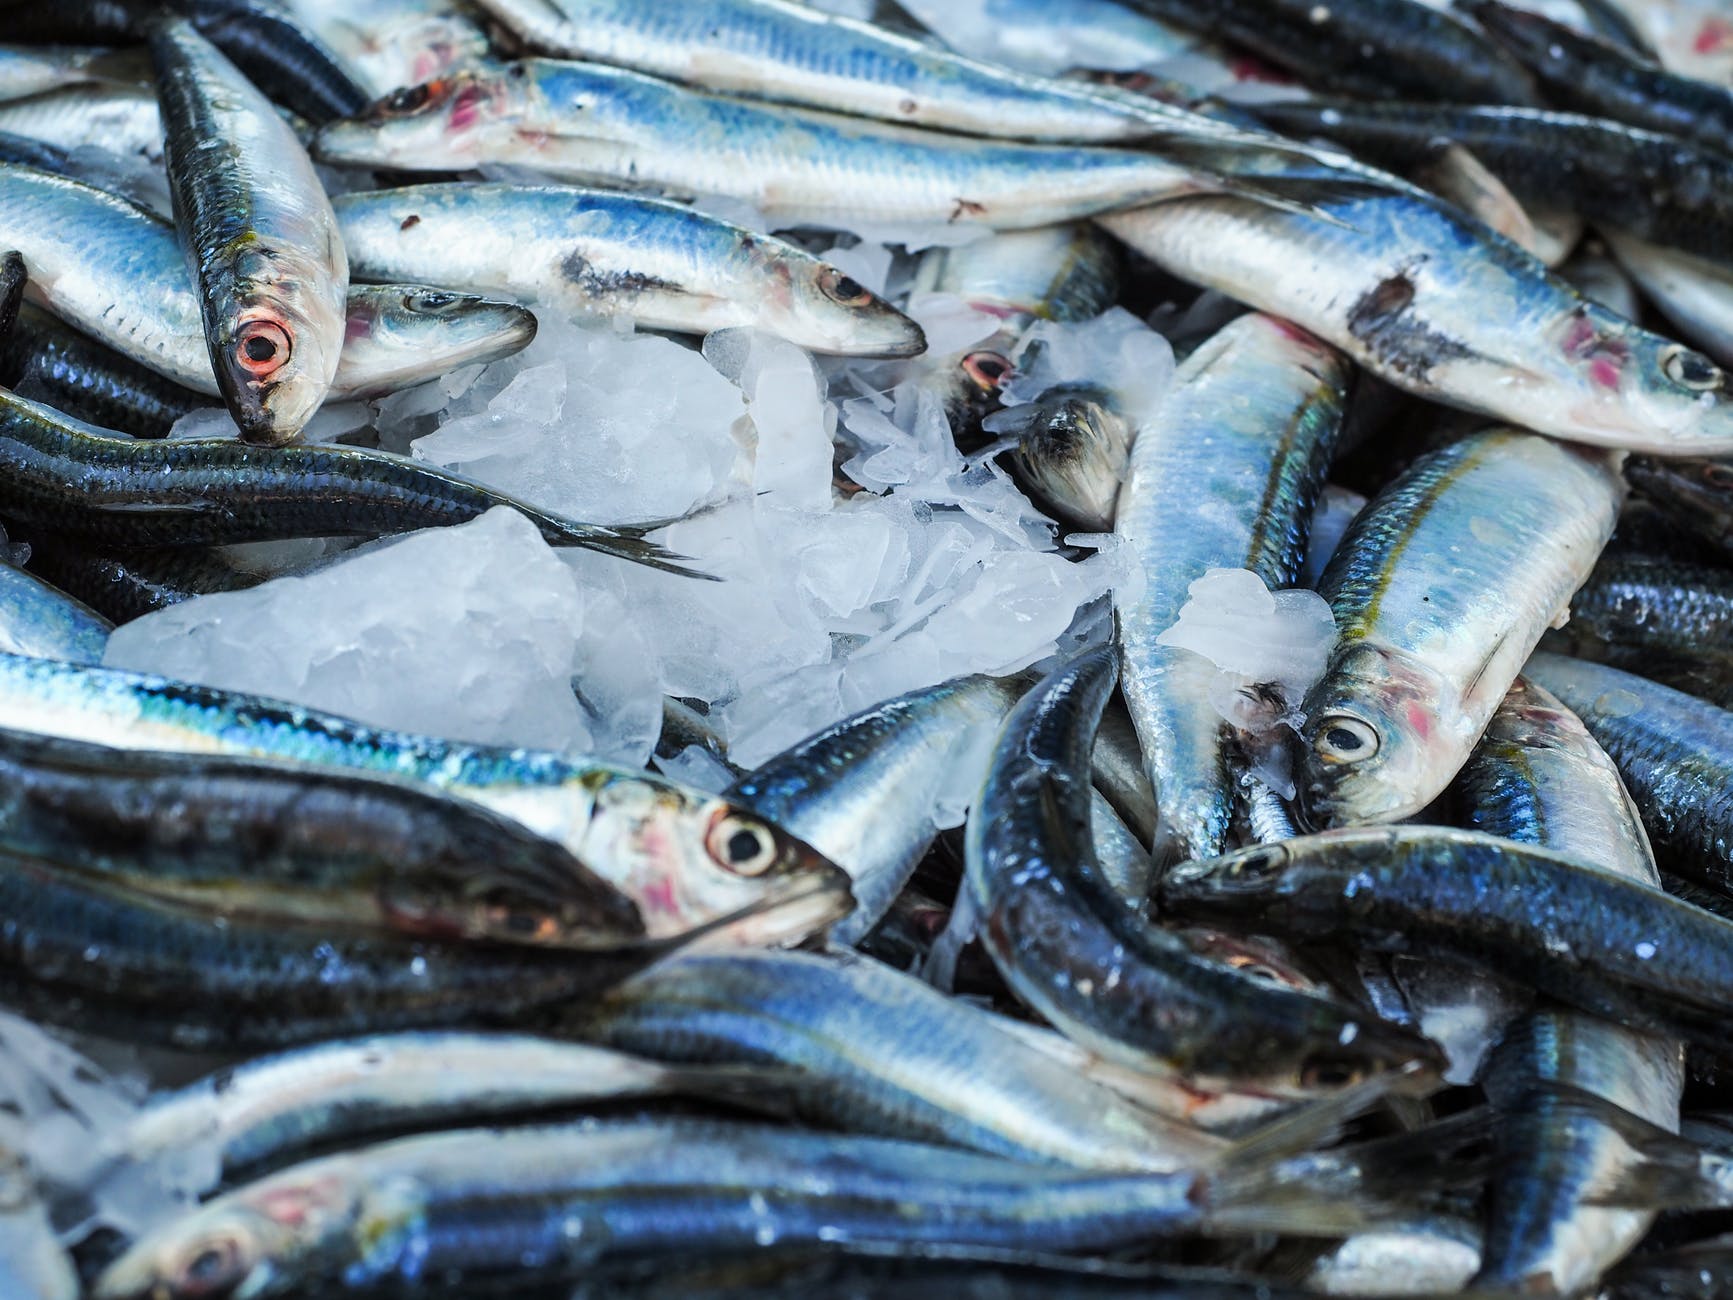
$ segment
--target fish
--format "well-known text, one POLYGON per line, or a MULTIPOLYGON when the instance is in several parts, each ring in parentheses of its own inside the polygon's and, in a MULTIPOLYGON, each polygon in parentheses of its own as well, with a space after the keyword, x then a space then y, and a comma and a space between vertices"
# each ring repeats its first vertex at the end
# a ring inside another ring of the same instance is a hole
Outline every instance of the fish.
POLYGON ((1468 103, 1527 104, 1537 102, 1535 86, 1519 63, 1472 24, 1450 10, 1396 0, 1332 0, 1324 7, 1307 0, 1131 0, 1131 10, 1237 44, 1305 80, 1375 97, 1402 94, 1468 103))
POLYGON ((715 194, 748 203, 775 226, 911 222, 1024 230, 1224 187, 1280 202, 1281 177, 1288 142, 1275 146, 1276 159, 1256 157, 1259 174, 1245 181, 1226 174, 1233 167, 1251 168, 1243 143, 1200 135, 1193 141, 1165 143, 1162 152, 989 141, 701 93, 636 72, 584 62, 531 58, 498 67, 460 70, 443 79, 393 93, 359 115, 321 128, 314 140, 314 156, 329 164, 440 172, 492 164, 526 166, 557 180, 649 190, 677 200, 715 194))
POLYGON ((816 351, 840 355, 900 357, 918 354, 925 346, 919 326, 843 272, 792 244, 674 204, 644 197, 561 186, 462 183, 423 185, 342 195, 333 203, 353 275, 357 280, 438 284, 450 289, 496 294, 574 315, 631 318, 644 327, 698 333, 733 327, 762 328, 816 351))
POLYGON ((1088 746, 1115 678, 1115 655, 1100 646, 1059 667, 1017 703, 1000 735, 986 783, 967 820, 964 892, 989 955, 1018 998, 1087 1049, 1125 1066, 1166 1068, 1207 1089, 1215 1082, 1291 1097, 1328 1092, 1374 1074, 1436 1060, 1428 1043, 1330 997, 1277 985, 1201 951, 1183 937, 1144 923, 1108 884, 1094 864, 1089 832, 1088 746))
POLYGON ((335 1040, 252 1058, 153 1097, 120 1128, 102 1137, 95 1170, 80 1183, 134 1176, 134 1166, 155 1164, 195 1148, 215 1148, 223 1181, 230 1183, 337 1141, 487 1119, 531 1115, 603 1101, 734 1090, 765 1081, 756 1071, 723 1072, 670 1066, 592 1045, 558 1041, 523 1033, 435 1030, 335 1040))
POLYGON ((1100 389, 1068 385, 1045 393, 1034 402, 988 416, 983 428, 1011 443, 1011 461, 1014 473, 1031 498, 1065 524, 1093 532, 1112 532, 1118 495, 1127 470, 1134 430, 1115 408, 1111 395, 1100 389))
POLYGON ((449 0, 290 0, 288 7, 294 18, 329 48, 356 85, 373 97, 434 79, 466 65, 485 61, 490 48, 488 38, 465 4, 449 0))
POLYGON ((165 131, 166 161, 181 242, 197 285, 208 350, 218 386, 244 440, 274 447, 293 440, 327 397, 343 345, 348 266, 335 215, 299 139, 247 78, 186 19, 167 19, 151 27, 148 36, 165 131))
POLYGON ((20 99, 71 85, 140 82, 148 79, 148 67, 131 52, 79 46, 40 46, 0 44, 0 101, 20 99))
POLYGON ((881 702, 816 733, 734 781, 721 796, 753 811, 813 848, 849 873, 856 910, 831 930, 831 939, 838 944, 855 944, 880 921, 945 823, 953 824, 985 772, 986 748, 1018 693, 1014 684, 981 675, 954 679, 881 702))
POLYGON ((399 282, 376 285, 354 285, 346 293, 343 344, 329 394, 332 400, 362 400, 378 398, 443 376, 459 366, 486 364, 520 352, 534 340, 538 322, 533 313, 513 303, 421 284, 399 282))
POLYGON ((0 763, 6 794, 0 801, 0 851, 53 862, 70 872, 214 916, 497 943, 583 949, 631 942, 645 933, 637 906, 563 847, 502 816, 397 779, 377 775, 304 768, 259 758, 132 751, 22 732, 0 731, 0 763))
POLYGON ((1097 864, 1112 889, 1136 912, 1141 913, 1146 909, 1149 882, 1155 866, 1148 850, 1129 827, 1122 821, 1105 795, 1092 785, 1090 793, 1090 823, 1097 864))
MULTIPOLYGON (((119 624, 199 595, 256 587, 263 577, 233 564, 218 547, 131 548, 108 553, 47 533, 14 533, 30 550, 28 569, 100 616, 101 621, 119 624)), ((92 637, 93 652, 87 655, 53 654, 54 658, 101 662, 100 644, 92 637)), ((30 653, 26 649, 0 644, 7 653, 30 653)))
POLYGON ((1733 227, 1733 154, 1670 135, 1579 114, 1506 106, 1464 106, 1417 103, 1368 103, 1332 98, 1259 106, 1259 118, 1273 128, 1303 137, 1326 136, 1378 165, 1399 167, 1442 139, 1461 143, 1521 199, 1567 207, 1589 221, 1615 225, 1639 237, 1704 257, 1722 257, 1733 227))
POLYGON ((1355 1296, 1447 1295, 1461 1292, 1480 1266, 1482 1234, 1479 1223, 1448 1213, 1436 1213, 1355 1234, 1313 1260, 1305 1276, 1307 1290, 1315 1294, 1355 1296))
POLYGON ((1306 694, 1294 755, 1296 781, 1305 818, 1317 828, 1395 821, 1415 815, 1441 794, 1461 767, 1543 632, 1563 615, 1614 530, 1624 490, 1615 454, 1560 443, 1511 429, 1493 428, 1424 455, 1388 485, 1355 519, 1318 584, 1331 606, 1339 637, 1323 676, 1306 694))
POLYGON ((1718 6, 1698 0, 1605 0, 1606 6, 1624 19, 1644 49, 1652 51, 1661 66, 1681 75, 1721 85, 1733 84, 1733 26, 1718 6))
POLYGON ((1281 1222, 1302 1233, 1322 1233, 1352 1217, 1349 1208, 1238 1185, 1212 1185, 1197 1175, 1084 1173, 890 1139, 788 1131, 749 1124, 650 1118, 513 1129, 475 1129, 396 1140, 298 1165, 223 1195, 135 1242, 94 1281, 91 1300, 180 1300, 198 1291, 265 1297, 368 1286, 393 1288, 433 1276, 474 1287, 509 1271, 515 1288, 577 1277, 616 1256, 866 1239, 908 1248, 926 1243, 1068 1252, 1230 1228, 1238 1220, 1281 1222))
POLYGON ((1727 958, 1733 923, 1585 860, 1477 831, 1411 824, 1330 830, 1172 867, 1156 884, 1157 903, 1177 915, 1247 926, 1258 932, 1310 943, 1349 937, 1364 949, 1455 959, 1530 986, 1571 1007, 1637 1029, 1666 1033, 1719 1051, 1733 1006, 1733 965, 1727 958))
POLYGON ((15 330, 18 317, 24 305, 23 299, 28 277, 23 257, 17 251, 6 251, 0 254, 0 346, 4 346, 15 330))
POLYGON ((1618 262, 1671 324, 1685 337, 1722 365, 1733 365, 1733 272, 1723 262, 1664 246, 1606 226, 1600 231, 1618 262))
POLYGON ((1115 693, 1104 710, 1091 755, 1091 772, 1093 783, 1123 821, 1146 847, 1153 842, 1159 815, 1155 793, 1144 766, 1140 742, 1122 696, 1115 693))
POLYGON ((1155 418, 1137 431, 1115 525, 1140 580, 1115 596, 1123 688, 1160 813, 1157 858, 1213 857, 1224 849, 1234 809, 1236 782, 1230 772, 1230 729, 1210 697, 1214 667, 1193 651, 1160 643, 1176 621, 1192 583, 1214 568, 1249 568, 1270 589, 1294 585, 1304 553, 1307 528, 1342 422, 1350 373, 1340 353, 1272 316, 1249 314, 1235 320, 1185 358, 1155 418))
POLYGON ((977 11, 949 0, 901 0, 899 6, 951 48, 967 54, 974 45, 977 57, 1029 72, 1058 75, 1082 69, 1113 71, 1153 70, 1206 44, 1201 38, 1130 10, 1112 0, 991 0, 977 11))
POLYGON ((1569 706, 1612 758, 1634 799, 1662 864, 1669 871, 1726 893, 1733 889, 1733 727, 1733 714, 1686 694, 1612 667, 1550 654, 1535 654, 1523 673, 1569 706))
POLYGON ((166 437, 178 419, 208 404, 208 398, 165 378, 69 326, 32 302, 22 303, 14 329, 0 336, 0 384, 17 394, 106 428, 137 437, 166 437))
POLYGON ((315 536, 364 536, 465 521, 503 504, 527 516, 550 544, 584 547, 694 577, 673 555, 630 528, 610 528, 570 521, 505 497, 475 482, 394 453, 334 444, 269 447, 227 439, 136 440, 90 426, 0 388, 0 465, 8 468, 0 493, 0 510, 13 519, 100 543, 183 546, 315 536))
POLYGON ((90 664, 100 663, 113 624, 90 607, 12 563, 0 562, 0 652, 90 664))
POLYGON ((0 655, 0 726, 123 749, 255 757, 408 779, 488 808, 562 845, 636 902, 651 938, 674 936, 772 897, 790 897, 800 905, 762 911, 754 929, 731 931, 743 940, 773 943, 805 936, 849 911, 847 876, 812 850, 747 810, 663 778, 545 752, 498 748, 390 731, 297 705, 147 675, 0 655))
POLYGON ((1610 41, 1576 31, 1543 15, 1492 0, 1475 0, 1467 6, 1475 21, 1521 62, 1543 88, 1549 101, 1570 110, 1688 139, 1715 151, 1726 152, 1733 127, 1733 87, 1675 73, 1610 41))
POLYGON ((123 83, 94 82, 46 89, 30 96, 0 100, 0 131, 30 139, 70 152, 82 149, 99 149, 124 159, 161 166, 164 156, 163 128, 156 95, 148 86, 123 83))
POLYGON ((665 962, 567 1017, 560 1030, 625 1052, 686 1065, 767 1065, 795 1072, 787 1082, 802 1117, 846 1131, 938 1143, 1029 1162, 1093 1169, 1168 1172, 1207 1165, 1226 1154, 1228 1142, 1141 1108, 1004 1028, 1003 1020, 866 957, 764 951, 721 954, 696 953, 665 962))
POLYGON ((1733 453, 1733 397, 1725 374, 1708 356, 1644 330, 1590 303, 1522 251, 1422 195, 1370 195, 1322 201, 1321 208, 1341 224, 1258 208, 1231 198, 1190 198, 1101 219, 1110 231, 1170 272, 1290 321, 1335 346, 1379 378, 1409 393, 1564 439, 1673 457, 1733 453))
POLYGON ((1713 553, 1733 557, 1733 459, 1697 458, 1672 460, 1640 456, 1629 459, 1624 470, 1634 490, 1656 505, 1662 515, 1677 529, 1681 528, 1713 553))

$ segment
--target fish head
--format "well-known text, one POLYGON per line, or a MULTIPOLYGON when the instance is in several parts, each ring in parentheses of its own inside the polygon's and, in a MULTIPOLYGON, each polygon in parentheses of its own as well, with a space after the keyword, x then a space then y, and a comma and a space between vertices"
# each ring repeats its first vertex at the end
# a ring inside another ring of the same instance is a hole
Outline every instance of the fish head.
POLYGON ((356 286, 349 293, 345 341, 334 389, 345 398, 375 398, 459 366, 493 361, 519 352, 534 339, 538 323, 533 313, 519 305, 422 286, 356 286))
POLYGON ((787 339, 816 352, 845 356, 903 358, 920 355, 927 348, 924 332, 917 323, 842 270, 815 258, 795 258, 767 248, 764 241, 754 239, 749 251, 762 266, 763 302, 776 330, 787 339))
POLYGON ((1665 460, 1644 456, 1633 456, 1625 462, 1624 472, 1631 485, 1644 495, 1692 521, 1699 531, 1712 538, 1724 549, 1733 549, 1733 459, 1700 458, 1665 460))
POLYGON ((989 416, 983 423, 988 431, 1019 437, 1011 457, 1020 477, 1037 496, 1074 524, 1104 532, 1112 529, 1119 492, 1129 459, 1130 431, 1127 422, 1111 409, 1104 395, 1058 389, 1027 408, 1017 407, 989 416))
POLYGON ((312 153, 319 160, 330 163, 394 167, 406 170, 456 171, 486 160, 490 145, 513 136, 533 119, 536 92, 524 64, 473 66, 386 95, 352 117, 329 123, 316 133, 312 153))
POLYGON ((93 1300, 226 1300, 275 1293, 325 1249, 338 1249, 362 1217, 363 1205, 350 1180, 320 1170, 317 1164, 275 1176, 213 1201, 142 1236, 100 1274, 91 1292, 93 1300))
POLYGON ((1691 348, 1642 329, 1601 308, 1585 303, 1565 316, 1551 335, 1573 380, 1566 410, 1574 426, 1599 432, 1607 445, 1643 448, 1659 442, 1674 455, 1699 445, 1706 454, 1733 453, 1733 381, 1711 358, 1691 348))
POLYGON ((1457 692, 1435 672, 1402 653, 1353 641, 1337 649, 1324 676, 1306 696, 1296 750, 1295 772, 1300 806, 1308 825, 1319 828, 1386 822, 1414 814, 1431 801, 1455 771, 1440 771, 1456 757, 1460 746, 1447 721, 1457 692))
POLYGON ((695 927, 738 915, 732 934, 759 936, 762 942, 789 942, 846 913, 852 904, 848 875, 809 846, 747 808, 649 775, 615 773, 598 788, 579 857, 634 899, 651 938, 684 934, 695 927))
POLYGON ((322 404, 335 376, 344 332, 343 305, 320 290, 328 274, 318 259, 258 245, 235 257, 219 296, 236 305, 212 333, 212 358, 217 384, 246 441, 271 445, 292 441, 322 404))

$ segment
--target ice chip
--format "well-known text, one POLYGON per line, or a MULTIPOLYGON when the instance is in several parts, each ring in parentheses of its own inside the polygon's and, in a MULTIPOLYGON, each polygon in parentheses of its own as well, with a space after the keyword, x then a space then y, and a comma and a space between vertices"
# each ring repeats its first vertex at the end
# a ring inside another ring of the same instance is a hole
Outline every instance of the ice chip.
POLYGON ((927 354, 934 357, 944 357, 963 352, 972 346, 989 338, 1004 324, 998 316, 976 309, 956 294, 925 291, 916 291, 910 298, 905 309, 907 314, 921 325, 927 340, 927 354))
POLYGON ((1176 367, 1172 349, 1165 338, 1129 312, 1116 307, 1091 320, 1073 323, 1038 321, 1024 333, 1012 355, 1017 368, 1002 386, 1003 400, 1009 405, 1031 403, 1053 388, 1070 385, 1102 387, 1112 395, 1116 409, 1135 426, 1153 417, 1176 367))
POLYGON ((1315 589, 1324 571, 1349 527, 1367 503, 1367 498, 1348 489, 1327 483, 1322 492, 1312 518, 1306 555, 1302 568, 1301 580, 1305 586, 1315 589))

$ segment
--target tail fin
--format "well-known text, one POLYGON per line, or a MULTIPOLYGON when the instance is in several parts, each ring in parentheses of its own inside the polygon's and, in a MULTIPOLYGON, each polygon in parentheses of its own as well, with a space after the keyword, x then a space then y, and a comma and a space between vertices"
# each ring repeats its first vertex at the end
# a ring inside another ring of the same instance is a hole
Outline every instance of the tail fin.
POLYGON ((549 545, 585 548, 681 576, 709 581, 722 581, 718 576, 688 566, 690 558, 670 551, 659 544, 646 539, 645 534, 653 529, 627 526, 607 527, 578 523, 535 511, 531 516, 549 545))

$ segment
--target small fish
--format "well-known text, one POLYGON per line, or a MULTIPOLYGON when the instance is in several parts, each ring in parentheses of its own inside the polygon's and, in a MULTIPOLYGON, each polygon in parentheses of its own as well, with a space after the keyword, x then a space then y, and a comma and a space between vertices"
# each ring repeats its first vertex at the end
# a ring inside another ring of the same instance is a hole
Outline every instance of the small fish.
POLYGON ((1410 393, 1557 437, 1668 456, 1733 454, 1733 392, 1723 371, 1703 354, 1645 331, 1590 303, 1522 251, 1421 195, 1378 195, 1319 203, 1340 225, 1222 198, 1187 199, 1102 218, 1111 231, 1170 272, 1293 322, 1333 345, 1380 378, 1410 393))
POLYGON ((437 78, 463 66, 485 61, 489 52, 488 36, 460 0, 292 0, 287 7, 296 19, 330 49, 357 85, 373 97, 437 78))
POLYGON ((1721 364, 1733 365, 1733 271, 1723 261, 1697 256, 1639 238, 1608 226, 1601 231, 1616 259, 1660 311, 1680 333, 1721 364))
POLYGON ((1204 952, 1182 936, 1146 925, 1116 893, 1094 865, 1090 836, 1088 745, 1114 679, 1114 656, 1098 648, 1057 670, 1014 708, 1000 737, 986 785, 968 817, 965 892, 978 918, 983 944, 1018 997, 1087 1048, 1122 1064, 1177 1071, 1207 1089, 1214 1080, 1288 1097, 1335 1089, 1371 1073, 1435 1059, 1429 1044, 1321 994, 1280 987, 1204 952))
MULTIPOLYGON (((128 548, 123 551, 105 552, 53 534, 14 531, 14 537, 30 547, 29 569, 112 624, 122 623, 199 595, 245 589, 257 585, 263 578, 232 563, 218 547, 128 548)), ((28 649, 0 644, 8 653, 30 653, 28 649)), ((87 662, 100 662, 101 652, 98 646, 87 662)), ((84 657, 59 653, 51 657, 79 660, 84 657)))
POLYGON ((185 258, 197 282, 207 342, 217 384, 244 439, 270 446, 291 442, 321 405, 332 383, 343 343, 348 267, 335 215, 299 140, 270 103, 221 52, 184 19, 168 19, 150 28, 149 41, 163 112, 168 170, 185 258))
POLYGON ((88 606, 11 563, 0 563, 0 652, 90 664, 100 663, 113 624, 88 606))
POLYGON ((334 204, 353 274, 359 280, 439 284, 451 289, 498 294, 575 315, 631 318, 644 327, 698 333, 739 326, 765 329, 822 353, 894 357, 916 355, 925 345, 919 326, 836 268, 794 245, 661 200, 570 187, 467 183, 426 185, 342 195, 334 204))
POLYGON ((344 340, 329 396, 335 400, 373 399, 444 376, 459 366, 484 364, 520 352, 533 340, 537 327, 535 315, 518 305, 447 289, 403 282, 352 286, 346 296, 344 340))
POLYGON ((1627 461, 1626 476, 1636 491, 1655 504, 1670 523, 1685 530, 1713 551, 1733 558, 1733 459, 1658 459, 1639 455, 1627 461))
POLYGON ((0 726, 124 749, 266 758, 406 778, 482 805, 562 845, 637 903, 651 937, 667 937, 775 898, 792 904, 754 913, 754 924, 729 931, 737 941, 772 943, 800 937, 837 919, 851 907, 845 873, 749 811, 658 777, 536 751, 502 749, 388 731, 284 702, 109 669, 82 667, 16 656, 0 656, 0 726))
POLYGON ((134 52, 75 46, 39 46, 0 44, 0 100, 14 100, 73 85, 93 83, 140 82, 148 80, 149 68, 134 52))
POLYGON ((0 101, 0 130, 64 150, 99 149, 129 161, 138 160, 160 167, 164 156, 163 128, 156 95, 148 86, 114 83, 92 83, 45 90, 29 97, 0 101))
POLYGON ((727 787, 722 797, 749 808, 813 848, 849 873, 857 910, 831 932, 837 943, 854 944, 879 922, 937 836, 942 822, 954 824, 962 808, 941 809, 965 788, 972 792, 985 772, 986 748, 1018 693, 1012 684, 980 675, 952 680, 891 699, 840 721, 765 762, 727 787))
POLYGON ((1158 857, 1213 857, 1224 849, 1238 784, 1229 772, 1228 729, 1209 693, 1214 667, 1191 650, 1160 644, 1178 618, 1191 584, 1214 568, 1251 569, 1270 589, 1293 586, 1304 554, 1306 531, 1343 418, 1349 372, 1342 357, 1323 343, 1273 317, 1252 314, 1239 317, 1185 359, 1156 418, 1138 432, 1118 506, 1117 535, 1124 540, 1141 581, 1116 599, 1124 691, 1160 811, 1158 857))
POLYGON ((1318 827, 1393 821, 1415 815, 1442 792, 1461 767, 1543 632, 1561 618, 1613 531, 1624 489, 1614 456, 1510 430, 1491 430, 1422 456, 1357 515, 1319 583, 1320 592, 1331 604, 1340 638, 1323 677, 1306 695, 1296 757, 1296 781, 1308 820, 1318 827))
POLYGON ((1719 1051, 1733 1014, 1733 923, 1582 860, 1482 833, 1426 825, 1333 830, 1173 867, 1157 884, 1158 903, 1179 915, 1226 921, 1307 943, 1349 938, 1365 949, 1459 960, 1531 986, 1571 1007, 1639 1029, 1672 1034, 1719 1051))
POLYGON ((139 437, 166 437, 177 420, 209 403, 206 398, 167 379, 75 329, 33 303, 24 302, 12 331, 0 335, 0 384, 21 396, 108 429, 139 437))
POLYGON ((1048 392, 1031 404, 993 414, 983 426, 1011 443, 1011 461, 1018 480, 1035 500, 1062 522, 1091 532, 1112 531, 1117 499, 1127 469, 1134 430, 1115 409, 1111 396, 1102 390, 1067 386, 1048 392))

